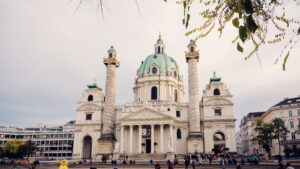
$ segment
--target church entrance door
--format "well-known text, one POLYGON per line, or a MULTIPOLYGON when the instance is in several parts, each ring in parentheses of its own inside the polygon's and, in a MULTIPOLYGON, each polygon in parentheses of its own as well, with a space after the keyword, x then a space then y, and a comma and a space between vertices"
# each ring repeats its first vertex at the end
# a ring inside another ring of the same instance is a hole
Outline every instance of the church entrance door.
POLYGON ((219 153, 223 152, 223 151, 225 147, 225 135, 221 132, 216 132, 214 135, 214 147, 213 149, 214 153, 219 153))
POLYGON ((90 136, 86 136, 85 138, 84 136, 83 151, 83 159, 89 159, 91 158, 92 146, 92 138, 90 136))
POLYGON ((151 139, 147 139, 146 142, 146 153, 151 153, 151 139))

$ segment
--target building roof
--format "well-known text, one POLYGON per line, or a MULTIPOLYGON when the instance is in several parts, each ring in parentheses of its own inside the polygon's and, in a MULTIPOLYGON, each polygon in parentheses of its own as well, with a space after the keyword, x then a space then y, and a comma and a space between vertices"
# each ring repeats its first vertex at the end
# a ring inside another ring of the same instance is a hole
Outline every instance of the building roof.
POLYGON ((109 52, 115 52, 115 48, 112 46, 111 46, 108 51, 109 52))
POLYGON ((190 40, 189 45, 188 43, 188 47, 190 47, 195 45, 195 41, 194 40, 190 40))
POLYGON ((14 133, 18 132, 21 132, 23 130, 21 128, 13 127, 1 127, 0 130, 0 132, 16 132, 14 133))
POLYGON ((154 65, 154 64, 159 68, 159 72, 164 74, 165 75, 170 75, 170 72, 176 70, 178 79, 180 76, 177 63, 176 62, 173 58, 170 57, 165 54, 153 54, 151 55, 150 55, 143 61, 138 70, 141 74, 142 77, 144 77, 144 75, 150 72, 150 67, 154 65))
POLYGON ((96 89, 101 91, 103 89, 99 87, 98 86, 95 82, 92 84, 87 85, 88 89, 96 89))
POLYGON ((247 116, 247 117, 251 118, 252 117, 258 117, 262 116, 265 112, 266 111, 262 111, 258 112, 249 112, 247 116))
POLYGON ((217 77, 215 72, 214 70, 213 77, 210 78, 210 83, 217 83, 221 82, 221 77, 217 77))
POLYGON ((281 101, 273 106, 271 107, 283 106, 288 105, 288 106, 292 104, 300 104, 300 97, 296 97, 292 98, 286 98, 282 101, 281 101))
POLYGON ((262 116, 265 112, 264 111, 261 111, 257 112, 250 112, 245 116, 241 119, 241 124, 239 125, 243 125, 245 122, 250 120, 253 121, 257 119, 262 116))

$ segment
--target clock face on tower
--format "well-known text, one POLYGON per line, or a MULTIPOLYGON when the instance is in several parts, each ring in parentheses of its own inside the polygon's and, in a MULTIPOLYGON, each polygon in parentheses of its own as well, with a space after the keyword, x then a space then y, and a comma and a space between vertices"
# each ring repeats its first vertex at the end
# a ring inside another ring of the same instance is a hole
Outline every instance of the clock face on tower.
POLYGON ((157 69, 158 68, 154 67, 152 69, 152 74, 156 74, 157 73, 157 69))

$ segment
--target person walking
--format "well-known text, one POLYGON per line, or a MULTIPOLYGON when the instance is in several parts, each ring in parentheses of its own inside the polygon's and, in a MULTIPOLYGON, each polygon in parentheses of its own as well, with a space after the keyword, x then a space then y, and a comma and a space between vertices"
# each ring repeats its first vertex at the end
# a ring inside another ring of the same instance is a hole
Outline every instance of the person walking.
POLYGON ((192 159, 192 165, 193 169, 195 169, 196 163, 195 159, 192 159))
POLYGON ((159 162, 157 162, 155 166, 155 169, 161 169, 159 162))
POLYGON ((213 159, 212 155, 209 155, 209 163, 211 166, 212 162, 212 157, 213 159))
POLYGON ((189 163, 190 163, 188 158, 186 158, 185 163, 185 169, 188 169, 189 163))
POLYGON ((226 168, 225 163, 225 161, 222 157, 220 161, 221 167, 221 169, 225 169, 226 168))

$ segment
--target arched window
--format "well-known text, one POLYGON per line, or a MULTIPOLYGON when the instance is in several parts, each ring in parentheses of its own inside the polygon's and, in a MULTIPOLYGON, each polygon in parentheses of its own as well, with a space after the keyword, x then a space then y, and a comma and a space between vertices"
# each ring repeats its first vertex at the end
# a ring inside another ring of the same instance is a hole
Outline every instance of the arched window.
POLYGON ((174 95, 174 99, 176 103, 178 100, 177 90, 175 88, 174 95))
POLYGON ((88 101, 93 101, 93 95, 89 95, 88 97, 88 101))
POLYGON ((178 72, 174 71, 174 76, 177 77, 177 73, 178 72))
POLYGON ((112 58, 112 53, 109 53, 109 58, 112 58))
POLYGON ((194 52, 194 47, 191 47, 191 52, 194 52))
POLYGON ((160 46, 158 46, 158 54, 160 54, 160 46))
POLYGON ((220 95, 220 92, 218 88, 217 87, 214 91, 214 95, 220 95))
POLYGON ((151 100, 157 100, 157 87, 153 86, 155 87, 152 87, 151 92, 151 100))
POLYGON ((179 129, 177 129, 177 139, 181 139, 181 130, 179 129))
POLYGON ((164 53, 164 48, 162 46, 162 53, 164 53))

